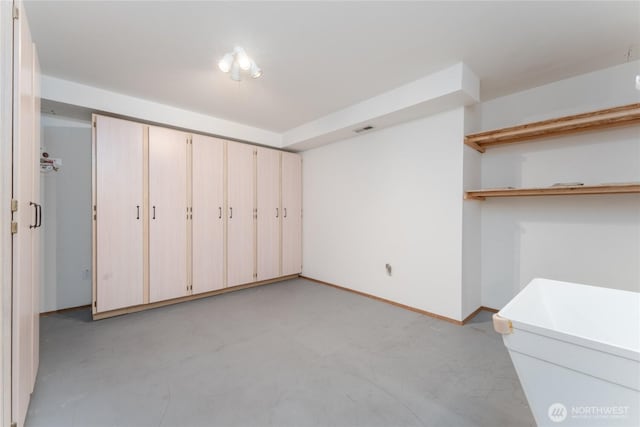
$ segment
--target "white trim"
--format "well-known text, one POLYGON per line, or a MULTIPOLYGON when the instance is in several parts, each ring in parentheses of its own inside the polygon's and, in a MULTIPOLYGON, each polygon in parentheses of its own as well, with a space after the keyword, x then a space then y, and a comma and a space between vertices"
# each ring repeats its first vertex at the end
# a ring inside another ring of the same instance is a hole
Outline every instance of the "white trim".
POLYGON ((282 136, 278 133, 170 106, 82 84, 49 76, 42 75, 42 98, 45 99, 87 108, 95 112, 104 112, 128 117, 135 120, 151 122, 188 129, 193 131, 275 147, 279 148, 282 144, 282 136))
POLYGON ((356 136, 354 130, 366 125, 370 125, 377 129, 389 127, 402 123, 429 116, 463 106, 471 105, 479 102, 479 79, 465 63, 460 63, 386 92, 380 94, 287 131, 283 135, 283 148, 301 151, 356 136))

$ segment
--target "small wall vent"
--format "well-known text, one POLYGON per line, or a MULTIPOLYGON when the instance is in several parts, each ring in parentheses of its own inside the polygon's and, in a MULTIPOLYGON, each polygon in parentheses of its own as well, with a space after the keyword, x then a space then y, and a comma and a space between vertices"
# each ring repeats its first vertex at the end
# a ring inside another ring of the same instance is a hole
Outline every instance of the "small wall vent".
POLYGON ((356 133, 360 133, 368 131, 374 129, 374 127, 370 125, 368 125, 361 128, 355 129, 354 132, 356 133))

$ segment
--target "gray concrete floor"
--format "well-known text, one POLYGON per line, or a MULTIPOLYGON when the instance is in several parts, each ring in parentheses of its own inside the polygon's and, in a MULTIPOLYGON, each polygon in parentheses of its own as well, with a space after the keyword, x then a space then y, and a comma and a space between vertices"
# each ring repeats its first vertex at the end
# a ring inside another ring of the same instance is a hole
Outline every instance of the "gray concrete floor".
POLYGON ((27 427, 50 426, 367 426, 535 426, 518 380, 500 336, 492 331, 489 313, 482 313, 467 326, 458 326, 334 288, 298 279, 95 322, 87 310, 42 317, 40 369, 27 420, 27 427))

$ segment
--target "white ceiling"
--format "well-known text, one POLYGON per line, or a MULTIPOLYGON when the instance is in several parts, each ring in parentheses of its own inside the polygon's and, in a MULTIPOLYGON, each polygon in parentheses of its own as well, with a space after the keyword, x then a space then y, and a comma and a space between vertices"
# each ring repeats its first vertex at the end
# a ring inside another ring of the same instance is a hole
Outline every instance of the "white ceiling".
POLYGON ((214 2, 26 1, 26 6, 43 73, 50 75, 266 129, 281 132, 412 81, 463 60, 481 78, 482 98, 487 99, 574 75, 625 62, 628 48, 633 46, 632 59, 637 59, 640 36, 640 2, 214 2), (264 71, 263 78, 235 83, 215 67, 218 59, 235 45, 242 45, 264 71))

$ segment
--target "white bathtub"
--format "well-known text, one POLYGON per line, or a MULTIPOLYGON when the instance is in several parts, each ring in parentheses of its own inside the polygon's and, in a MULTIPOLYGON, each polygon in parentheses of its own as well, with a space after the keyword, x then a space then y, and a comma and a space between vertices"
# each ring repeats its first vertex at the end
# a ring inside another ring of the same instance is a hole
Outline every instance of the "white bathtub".
POLYGON ((494 317, 494 327, 503 337, 538 426, 640 426, 640 293, 535 278, 494 317))

